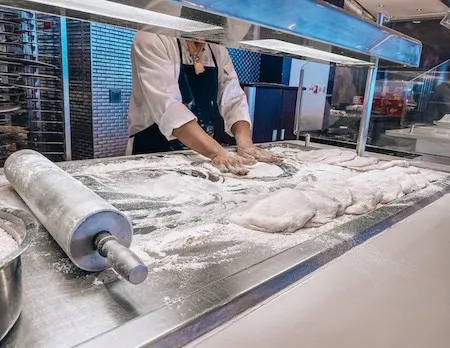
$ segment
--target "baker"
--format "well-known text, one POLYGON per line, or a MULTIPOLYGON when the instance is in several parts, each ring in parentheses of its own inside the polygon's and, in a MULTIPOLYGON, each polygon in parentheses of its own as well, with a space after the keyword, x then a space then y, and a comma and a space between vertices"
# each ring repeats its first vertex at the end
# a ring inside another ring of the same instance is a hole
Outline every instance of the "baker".
POLYGON ((135 36, 131 51, 133 82, 128 122, 130 139, 127 154, 142 154, 183 149, 183 145, 209 158, 213 164, 223 171, 244 176, 248 171, 243 165, 258 162, 280 162, 279 158, 255 146, 251 137, 251 124, 246 96, 240 85, 227 49, 223 46, 191 41, 140 31, 135 36), (235 138, 237 146, 237 155, 226 151, 221 145, 224 132, 235 138))

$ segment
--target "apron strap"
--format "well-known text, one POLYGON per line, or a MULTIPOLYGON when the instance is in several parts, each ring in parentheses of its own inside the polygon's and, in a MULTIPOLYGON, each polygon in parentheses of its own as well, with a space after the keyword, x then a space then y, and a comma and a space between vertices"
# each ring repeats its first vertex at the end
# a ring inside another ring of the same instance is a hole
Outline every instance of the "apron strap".
POLYGON ((210 46, 209 44, 208 46, 210 51, 212 55, 212 58, 216 68, 219 68, 217 62, 216 58, 213 51, 210 46))
MULTIPOLYGON (((177 40, 177 43, 179 52, 180 62, 181 66, 183 64, 183 60, 182 49, 181 42, 178 38, 177 40)), ((213 62, 216 68, 218 68, 218 66, 216 58, 214 53, 209 44, 208 43, 208 47, 210 51, 212 56, 213 62)))
POLYGON ((177 39, 178 49, 179 49, 180 65, 184 64, 183 63, 183 61, 182 50, 181 43, 179 39, 177 39))

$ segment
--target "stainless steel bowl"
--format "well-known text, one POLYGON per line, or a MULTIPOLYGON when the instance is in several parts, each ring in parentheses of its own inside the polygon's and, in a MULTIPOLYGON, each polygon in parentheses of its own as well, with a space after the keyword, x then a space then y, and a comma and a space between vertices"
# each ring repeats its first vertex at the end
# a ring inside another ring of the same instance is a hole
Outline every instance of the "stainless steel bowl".
POLYGON ((21 256, 31 243, 33 238, 37 231, 38 225, 35 219, 28 213, 22 210, 0 205, 0 227, 10 234, 19 243, 19 248, 4 258, 0 260, 0 342, 13 326, 19 317, 22 307, 22 277, 21 256))

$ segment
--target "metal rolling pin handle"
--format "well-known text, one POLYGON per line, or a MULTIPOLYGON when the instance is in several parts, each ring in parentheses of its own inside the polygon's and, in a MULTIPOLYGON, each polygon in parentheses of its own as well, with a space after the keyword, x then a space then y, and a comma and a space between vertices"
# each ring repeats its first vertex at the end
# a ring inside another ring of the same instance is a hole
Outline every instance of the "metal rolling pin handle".
POLYGON ((148 269, 138 257, 130 250, 126 247, 120 244, 117 238, 108 232, 101 232, 94 237, 94 246, 101 256, 107 258, 110 265, 118 274, 133 284, 140 284, 148 277, 148 269))

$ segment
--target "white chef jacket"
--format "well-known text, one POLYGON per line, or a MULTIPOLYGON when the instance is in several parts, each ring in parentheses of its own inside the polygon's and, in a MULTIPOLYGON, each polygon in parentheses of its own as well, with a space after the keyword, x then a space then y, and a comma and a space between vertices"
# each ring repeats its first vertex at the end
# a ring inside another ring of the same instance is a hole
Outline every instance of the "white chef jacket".
MULTIPOLYGON (((133 82, 128 121, 129 136, 132 136, 156 123, 164 136, 169 140, 176 139, 172 134, 173 130, 191 121, 196 120, 196 116, 183 104, 178 82, 180 71, 180 65, 179 50, 176 38, 169 37, 147 32, 137 32, 131 49, 133 82)), ((251 123, 249 115, 247 99, 245 94, 241 87, 228 52, 226 48, 220 45, 208 44, 205 48, 202 64, 206 67, 214 66, 211 51, 212 50, 217 61, 218 69, 218 102, 219 111, 224 119, 225 131, 231 135, 231 128, 237 121, 245 121, 251 123)), ((183 64, 193 64, 185 45, 185 41, 181 40, 183 64)), ((127 154, 131 154, 132 146, 132 137, 128 145, 127 154)))

